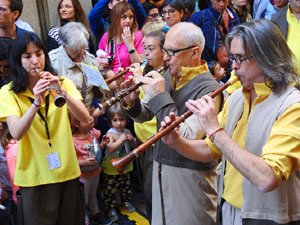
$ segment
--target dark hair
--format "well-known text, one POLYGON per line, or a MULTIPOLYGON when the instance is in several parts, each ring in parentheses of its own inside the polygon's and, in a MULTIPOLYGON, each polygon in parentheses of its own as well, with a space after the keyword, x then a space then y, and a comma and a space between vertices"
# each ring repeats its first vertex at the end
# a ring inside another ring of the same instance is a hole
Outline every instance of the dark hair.
MULTIPOLYGON (((159 45, 159 46, 162 50, 163 46, 163 45, 165 41, 166 32, 165 32, 162 30, 156 30, 158 31, 154 31, 144 36, 146 37, 143 38, 147 38, 149 37, 154 38, 158 41, 159 45)), ((153 70, 155 69, 150 65, 148 64, 150 63, 147 63, 143 71, 143 73, 144 75, 153 70)))
POLYGON ((157 8, 158 10, 158 6, 152 3, 148 2, 144 2, 142 5, 145 11, 147 16, 148 16, 150 10, 157 8))
POLYGON ((211 61, 208 67, 210 72, 214 77, 215 74, 215 70, 214 72, 215 66, 220 62, 216 61, 211 61))
POLYGON ((126 113, 125 113, 121 107, 119 102, 118 102, 116 103, 110 107, 109 108, 107 113, 107 117, 108 123, 111 127, 112 125, 112 123, 111 122, 115 114, 119 115, 120 116, 125 118, 128 124, 129 120, 129 118, 126 113))
POLYGON ((188 9, 192 14, 195 10, 195 6, 196 4, 195 0, 184 0, 184 4, 186 9, 188 9))
POLYGON ((6 148, 9 143, 12 138, 13 140, 13 138, 10 133, 8 127, 7 123, 6 122, 0 122, 1 123, 2 123, 2 132, 0 136, 0 144, 3 148, 4 149, 6 148))
MULTIPOLYGON (((84 25, 87 30, 89 29, 89 23, 84 11, 80 2, 78 1, 80 0, 71 0, 72 3, 74 8, 75 20, 74 22, 80 22, 84 25)), ((61 0, 58 5, 57 9, 58 15, 58 27, 60 27, 67 23, 68 21, 61 19, 60 12, 60 6, 63 0, 61 0)))
POLYGON ((123 14, 130 10, 133 12, 133 22, 131 30, 131 33, 135 33, 137 31, 138 27, 138 25, 136 15, 133 7, 130 3, 126 2, 121 2, 117 4, 116 4, 112 10, 111 9, 111 14, 110 19, 111 23, 109 27, 108 32, 107 42, 109 42, 111 38, 121 36, 121 33, 119 28, 120 26, 120 21, 123 14))
POLYGON ((227 36, 225 42, 227 49, 230 49, 233 38, 240 38, 242 46, 246 54, 253 57, 260 68, 264 73, 266 85, 276 94, 280 93, 288 87, 288 85, 299 85, 299 79, 293 60, 294 56, 287 44, 287 43, 279 27, 271 21, 260 19, 244 23, 234 27, 232 31, 227 36))
POLYGON ((19 13, 19 15, 17 19, 21 16, 23 9, 23 4, 22 0, 9 0, 10 2, 10 9, 13 13, 13 11, 18 11, 19 13))
POLYGON ((5 37, 0 37, 0 50, 1 48, 0 55, 0 61, 7 60, 9 59, 9 52, 10 54, 11 47, 13 40, 11 38, 5 37))
POLYGON ((34 33, 28 33, 17 37, 13 42, 13 43, 10 56, 10 75, 12 82, 12 86, 11 90, 15 92, 15 93, 19 93, 26 90, 26 87, 28 83, 28 78, 27 73, 22 64, 21 59, 22 54, 26 51, 27 47, 28 44, 32 42, 33 43, 40 49, 42 49, 45 55, 45 66, 44 71, 48 71, 53 74, 55 74, 55 72, 51 65, 51 63, 45 46, 38 36, 34 33))
POLYGON ((165 0, 163 3, 161 8, 163 8, 169 5, 170 6, 175 9, 179 11, 183 10, 183 13, 185 9, 185 5, 183 1, 184 0, 165 0))

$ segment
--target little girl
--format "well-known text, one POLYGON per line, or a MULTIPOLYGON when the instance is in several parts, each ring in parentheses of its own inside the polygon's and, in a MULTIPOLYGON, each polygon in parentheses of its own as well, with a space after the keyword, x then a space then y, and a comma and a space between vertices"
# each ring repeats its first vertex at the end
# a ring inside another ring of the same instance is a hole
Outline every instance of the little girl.
MULTIPOLYGON (((110 225, 111 223, 100 211, 98 206, 96 193, 99 182, 99 175, 101 171, 100 163, 102 154, 101 149, 105 149, 105 145, 109 143, 109 139, 105 134, 103 137, 99 147, 98 140, 100 136, 100 131, 94 128, 94 120, 91 116, 89 123, 85 123, 78 121, 75 117, 71 115, 71 121, 73 140, 77 156, 81 171, 80 181, 84 184, 85 200, 86 205, 90 212, 90 216, 89 219, 97 223, 110 225)), ((86 224, 90 224, 88 218, 86 215, 86 224)))
POLYGON ((108 211, 108 216, 111 221, 114 222, 118 219, 117 213, 115 209, 116 204, 116 200, 114 195, 119 188, 121 192, 121 198, 122 204, 127 211, 131 212, 135 211, 135 207, 129 202, 131 200, 132 194, 130 179, 130 173, 133 169, 133 165, 132 162, 125 168, 124 172, 121 176, 112 165, 110 161, 111 159, 116 158, 123 156, 131 150, 129 149, 135 147, 136 143, 136 139, 134 138, 129 130, 125 128, 128 118, 121 108, 119 102, 109 108, 108 113, 108 122, 113 127, 108 130, 107 135, 110 141, 106 146, 106 154, 104 158, 102 163, 104 182, 104 202, 105 206, 108 211))
POLYGON ((216 81, 220 82, 220 81, 226 74, 226 72, 224 68, 222 67, 221 66, 219 62, 217 61, 211 61, 209 67, 209 69, 211 73, 214 77, 216 81))

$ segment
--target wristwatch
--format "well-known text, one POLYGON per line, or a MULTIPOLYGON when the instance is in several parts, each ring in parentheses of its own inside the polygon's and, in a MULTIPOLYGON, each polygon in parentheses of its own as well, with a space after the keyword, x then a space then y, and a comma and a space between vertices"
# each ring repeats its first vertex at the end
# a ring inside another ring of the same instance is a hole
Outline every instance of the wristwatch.
POLYGON ((134 48, 130 50, 128 50, 128 53, 131 54, 135 52, 137 50, 134 48))

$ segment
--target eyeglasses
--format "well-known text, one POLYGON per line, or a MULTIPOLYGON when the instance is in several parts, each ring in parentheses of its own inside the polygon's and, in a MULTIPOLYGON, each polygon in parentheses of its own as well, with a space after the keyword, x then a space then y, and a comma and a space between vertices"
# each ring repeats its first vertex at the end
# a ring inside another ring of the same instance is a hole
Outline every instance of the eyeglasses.
POLYGON ((167 54, 169 56, 174 56, 175 54, 176 53, 189 49, 196 47, 197 46, 191 46, 184 48, 175 50, 171 49, 167 49, 163 48, 162 51, 164 55, 167 54))
POLYGON ((8 9, 3 7, 0 7, 0 14, 3 14, 8 11, 8 9))
POLYGON ((169 16, 173 16, 175 13, 175 9, 170 9, 168 10, 162 10, 161 14, 164 18, 168 13, 169 16))
POLYGON ((153 18, 155 18, 159 17, 159 13, 154 13, 147 15, 153 18))
POLYGON ((251 56, 243 58, 240 56, 235 56, 231 54, 229 54, 229 58, 231 61, 231 62, 235 61, 237 65, 238 63, 239 67, 241 65, 243 61, 253 58, 253 56, 251 56))

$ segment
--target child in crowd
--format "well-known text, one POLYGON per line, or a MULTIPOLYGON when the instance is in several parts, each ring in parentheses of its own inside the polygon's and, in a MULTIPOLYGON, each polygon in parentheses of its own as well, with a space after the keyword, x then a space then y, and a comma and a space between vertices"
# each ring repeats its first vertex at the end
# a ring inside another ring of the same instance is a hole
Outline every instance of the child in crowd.
MULTIPOLYGON (((0 136, 0 144, 3 148, 4 150, 4 154, 6 158, 7 168, 8 168, 9 178, 12 189, 12 199, 13 197, 12 212, 13 216, 14 224, 18 224, 17 221, 17 198, 16 193, 19 189, 19 187, 14 184, 14 178, 17 161, 18 147, 17 141, 13 139, 8 129, 8 125, 4 122, 0 122, 2 128, 2 132, 0 136)), ((0 219, 0 224, 2 224, 1 221, 0 219)))
POLYGON ((211 73, 214 77, 216 81, 220 82, 220 81, 226 74, 226 72, 224 68, 222 67, 221 66, 219 62, 217 61, 211 61, 209 67, 209 69, 211 73))
MULTIPOLYGON (((6 158, 4 155, 4 147, 2 143, 0 143, 0 202, 1 206, 0 211, 0 224, 7 225, 9 224, 11 211, 12 188, 10 183, 8 170, 6 162, 6 158)), ((2 140, 3 138, 3 124, 4 123, 0 122, 0 136, 2 140)))
POLYGON ((128 212, 132 212, 135 211, 135 208, 130 202, 132 195, 131 185, 130 180, 130 173, 133 169, 133 165, 132 162, 125 168, 124 172, 121 176, 112 165, 110 161, 111 159, 116 158, 123 156, 131 150, 129 149, 135 147, 136 143, 136 139, 134 138, 129 130, 125 128, 127 123, 129 119, 126 115, 121 108, 119 102, 109 108, 108 113, 108 122, 113 127, 108 130, 107 135, 111 141, 106 146, 106 154, 104 158, 102 163, 104 182, 104 202, 105 206, 108 211, 108 216, 114 223, 118 218, 117 213, 115 209, 116 204, 116 200, 114 195, 119 188, 121 192, 121 200, 123 205, 128 212))
POLYGON ((100 212, 98 205, 96 193, 99 182, 99 175, 101 171, 100 163, 101 163, 102 154, 101 149, 105 149, 105 145, 109 143, 109 139, 105 134, 103 137, 99 147, 98 140, 100 136, 100 131, 94 128, 94 121, 92 117, 88 123, 81 122, 71 115, 71 121, 73 140, 79 164, 81 171, 80 181, 84 184, 85 196, 85 201, 86 205, 89 210, 90 214, 89 219, 86 215, 86 224, 89 224, 89 220, 103 225, 108 225, 112 223, 110 220, 105 217, 105 215, 100 212))

